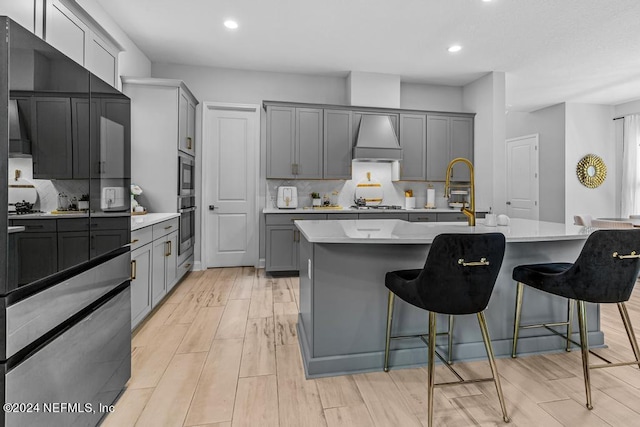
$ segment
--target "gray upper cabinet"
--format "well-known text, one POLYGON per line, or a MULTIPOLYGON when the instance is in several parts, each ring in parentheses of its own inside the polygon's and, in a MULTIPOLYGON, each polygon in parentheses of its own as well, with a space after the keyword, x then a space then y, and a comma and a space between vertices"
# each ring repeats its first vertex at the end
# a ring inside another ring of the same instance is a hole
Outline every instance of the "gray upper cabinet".
POLYGON ((266 140, 267 146, 267 178, 294 178, 295 150, 294 152, 295 138, 295 108, 274 106, 267 108, 267 120, 266 124, 267 130, 266 140))
POLYGON ((296 108, 296 125, 295 164, 297 165, 294 169, 297 178, 308 179, 322 179, 323 171, 323 109, 318 109, 296 108))
POLYGON ((196 105, 197 103, 187 92, 180 88, 179 93, 179 110, 178 114, 179 118, 179 124, 178 122, 179 132, 178 149, 195 157, 195 121, 196 105))
POLYGON ((284 178, 321 179, 323 171, 323 109, 317 109, 271 106, 267 108, 267 178, 284 178))
MULTIPOLYGON (((461 157, 466 158, 473 162, 473 121, 471 118, 463 117, 451 117, 451 159, 461 157)), ((461 164, 454 166, 452 180, 457 181, 469 181, 470 179, 469 169, 465 166, 461 164)))
POLYGON ((426 180, 426 150, 427 146, 426 141, 427 136, 426 131, 427 126, 426 121, 426 115, 404 114, 400 114, 400 145, 402 149, 402 159, 400 180, 426 180))
POLYGON ((324 173, 323 175, 325 179, 351 179, 351 167, 353 139, 352 122, 352 112, 347 110, 324 110, 324 173))
MULTIPOLYGON (((435 180, 442 181, 446 179, 446 169, 449 162, 454 158, 463 157, 473 162, 473 119, 469 117, 427 115, 427 180, 435 180)), ((460 163, 454 167, 451 179, 455 181, 466 181, 470 180, 468 168, 460 163)))
POLYGON ((32 124, 33 177, 43 179, 71 179, 73 175, 71 108, 70 98, 46 97, 34 97, 32 106, 33 120, 32 124))

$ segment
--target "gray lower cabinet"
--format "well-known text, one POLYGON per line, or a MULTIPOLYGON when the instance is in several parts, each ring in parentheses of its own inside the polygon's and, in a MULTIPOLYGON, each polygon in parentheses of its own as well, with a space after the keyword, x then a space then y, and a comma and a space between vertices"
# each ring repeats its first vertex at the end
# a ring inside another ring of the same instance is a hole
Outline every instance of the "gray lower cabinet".
MULTIPOLYGON (((57 248, 58 244, 56 231, 46 232, 30 231, 28 226, 24 233, 16 233, 16 240, 15 245, 18 255, 19 260, 17 277, 18 285, 26 284, 38 279, 48 276, 58 271, 57 266, 58 261, 57 248)), ((55 220, 53 225, 55 228, 55 220)))
POLYGON ((400 180, 426 180, 426 149, 427 145, 426 140, 427 136, 426 132, 427 126, 426 115, 422 114, 400 114, 400 145, 402 149, 402 160, 400 172, 400 180))
POLYGON ((152 292, 151 288, 152 278, 152 244, 149 243, 135 250, 131 254, 131 327, 134 328, 141 322, 152 309, 152 292))
POLYGON ((177 260, 178 250, 178 219, 175 218, 136 230, 131 233, 131 274, 132 280, 131 284, 132 300, 131 310, 132 324, 132 329, 136 327, 149 313, 173 288, 179 280, 177 260))
POLYGON ((173 287, 177 280, 177 236, 178 232, 175 231, 158 239, 154 240, 152 252, 153 261, 152 286, 152 303, 154 307, 173 287))
POLYGON ((324 179, 351 179, 352 175, 351 169, 352 151, 352 120, 352 112, 347 110, 324 110, 324 166, 323 175, 324 179))
POLYGON ((409 221, 412 222, 437 222, 438 220, 438 214, 434 213, 410 213, 409 216, 409 221))
POLYGON ((265 270, 268 272, 291 271, 299 270, 299 263, 298 256, 300 237, 300 233, 293 223, 297 220, 327 220, 327 214, 267 214, 265 219, 266 227, 266 253, 265 270))
POLYGON ((68 232, 59 232, 57 237, 58 253, 58 267, 60 270, 72 267, 88 260, 89 258, 89 251, 88 251, 90 239, 87 231, 70 231, 68 232))
POLYGON ((380 212, 375 212, 373 213, 361 213, 358 215, 358 219, 394 219, 408 221, 409 219, 409 213, 395 212, 386 213, 380 212))

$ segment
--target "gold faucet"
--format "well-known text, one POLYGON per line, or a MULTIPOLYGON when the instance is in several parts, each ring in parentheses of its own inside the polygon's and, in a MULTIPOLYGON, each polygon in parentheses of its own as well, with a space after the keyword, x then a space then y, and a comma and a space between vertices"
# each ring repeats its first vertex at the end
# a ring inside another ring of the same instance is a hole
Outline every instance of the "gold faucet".
POLYGON ((450 180, 453 166, 457 163, 462 162, 468 166, 470 173, 470 205, 467 209, 464 201, 461 211, 467 217, 469 226, 476 226, 475 199, 474 170, 471 161, 465 158, 454 158, 447 167, 444 194, 445 197, 449 197, 450 193, 450 180))

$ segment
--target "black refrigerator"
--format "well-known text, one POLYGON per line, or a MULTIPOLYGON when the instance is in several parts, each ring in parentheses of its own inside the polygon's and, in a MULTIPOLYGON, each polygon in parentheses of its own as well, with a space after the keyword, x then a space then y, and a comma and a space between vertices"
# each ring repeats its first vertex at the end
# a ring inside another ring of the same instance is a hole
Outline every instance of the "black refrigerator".
POLYGON ((0 165, 1 222, 0 247, 4 248, 0 260, 0 392, 3 409, 0 426, 94 426, 108 413, 130 377, 131 361, 130 272, 130 103, 127 97, 7 17, 0 17, 0 165), (16 197, 34 198, 17 201, 16 197))

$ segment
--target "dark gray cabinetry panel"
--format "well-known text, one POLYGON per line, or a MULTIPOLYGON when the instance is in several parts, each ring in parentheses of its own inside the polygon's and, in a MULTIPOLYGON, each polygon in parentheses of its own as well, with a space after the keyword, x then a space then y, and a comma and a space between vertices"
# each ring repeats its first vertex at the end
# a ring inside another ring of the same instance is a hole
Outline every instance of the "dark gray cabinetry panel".
POLYGON ((433 180, 444 181, 446 172, 447 165, 450 160, 449 148, 450 132, 450 121, 448 117, 440 116, 427 116, 427 149, 426 153, 427 157, 427 180, 433 180))
POLYGON ((267 165, 266 178, 294 178, 295 150, 295 108, 274 106, 267 107, 266 127, 267 133, 266 137, 267 151, 267 165))
MULTIPOLYGON (((443 116, 435 116, 427 115, 427 180, 445 180, 446 169, 449 162, 454 158, 461 157, 466 158, 473 162, 473 119, 469 117, 443 116)), ((451 179, 455 181, 469 181, 470 177, 467 166, 459 164, 454 166, 451 179)))
POLYGON ((94 173, 92 178, 98 178, 97 167, 99 160, 99 152, 96 150, 90 150, 90 141, 99 141, 99 104, 96 100, 90 101, 85 98, 71 98, 72 130, 73 168, 73 178, 89 178, 90 174, 90 168, 94 173))
POLYGON ((20 285, 28 284, 36 280, 50 275, 58 271, 56 220, 29 220, 14 220, 10 221, 10 225, 15 226, 25 226, 25 231, 13 234, 15 238, 15 248, 17 255, 17 283, 20 285))
POLYGON ((351 111, 343 110, 324 110, 324 179, 351 179, 351 167, 353 140, 352 120, 353 120, 351 111))
POLYGON ((72 231, 70 232, 59 232, 57 240, 58 250, 58 270, 62 270, 79 264, 89 260, 89 254, 88 250, 89 246, 89 236, 87 231, 72 231))
POLYGON ((357 218, 361 220, 372 219, 396 219, 401 220, 408 221, 409 217, 408 213, 395 212, 391 213, 379 213, 360 213, 357 218))
POLYGON ((299 269, 298 256, 300 237, 300 233, 294 223, 297 220, 327 220, 327 214, 267 214, 265 219, 266 227, 266 264, 265 268, 267 272, 288 271, 295 271, 299 269))
POLYGON ((69 179, 73 178, 72 147, 71 111, 70 98, 50 97, 33 97, 31 110, 33 115, 32 130, 33 177, 48 179, 69 179))
MULTIPOLYGON (((473 121, 471 118, 457 117, 451 117, 451 159, 461 157, 466 158, 473 162, 473 121)), ((457 181, 469 181, 470 179, 469 169, 463 164, 454 166, 452 180, 457 181)))
POLYGON ((298 179, 323 179, 323 109, 317 109, 297 108, 295 114, 296 120, 295 154, 294 173, 298 179))
POLYGON ((426 150, 427 146, 426 139, 427 138, 426 131, 427 126, 426 121, 426 115, 404 114, 400 114, 400 145, 402 149, 402 158, 400 180, 426 180, 426 150))
POLYGON ((151 279, 152 275, 152 244, 146 244, 131 253, 132 272, 131 289, 131 325, 132 329, 138 325, 152 309, 151 279))
POLYGON ((296 239, 298 232, 295 226, 291 225, 276 225, 267 227, 267 244, 266 271, 289 271, 298 270, 298 247, 296 239))
POLYGON ((409 216, 409 221, 412 222, 435 222, 438 220, 437 215, 436 213, 410 213, 409 216))

